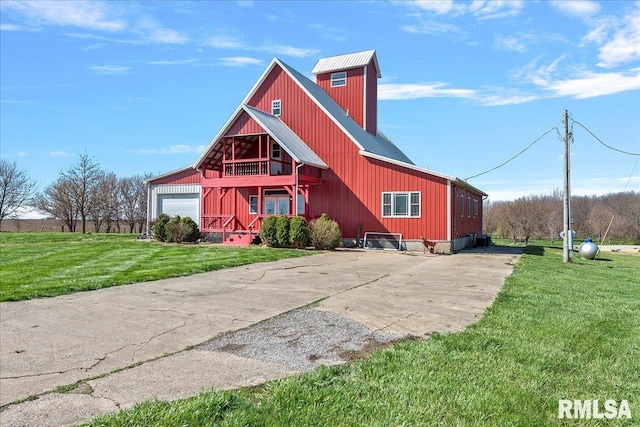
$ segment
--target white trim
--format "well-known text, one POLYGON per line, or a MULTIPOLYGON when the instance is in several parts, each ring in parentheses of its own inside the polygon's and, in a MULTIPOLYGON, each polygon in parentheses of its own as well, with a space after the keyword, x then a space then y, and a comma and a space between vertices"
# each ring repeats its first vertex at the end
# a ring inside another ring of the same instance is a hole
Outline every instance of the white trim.
POLYGON ((447 240, 451 241, 452 233, 452 190, 453 192, 451 182, 448 179, 447 184, 447 240))
POLYGON ((347 77, 348 79, 347 71, 335 71, 337 72, 332 72, 330 75, 330 87, 332 88, 345 87, 347 86, 347 77), (341 82, 339 81, 344 81, 344 83, 342 84, 334 84, 334 82, 341 82), (337 77, 338 74, 344 74, 344 78, 340 77, 337 77), (334 76, 336 76, 335 80, 334 76))
POLYGON ((259 214, 260 209, 259 204, 259 196, 256 194, 251 194, 253 195, 249 195, 249 214, 251 215, 255 215, 259 214), (252 204, 251 202, 252 198, 255 198, 256 204, 256 211, 254 212, 252 212, 252 204))
POLYGON ((422 202, 421 191, 382 191, 382 207, 381 218, 422 218, 422 202), (394 214, 395 202, 395 195, 403 195, 407 196, 407 215, 394 214), (418 204, 419 210, 418 215, 411 215, 411 209, 413 204, 411 200, 413 194, 418 194, 419 199, 418 204), (385 215, 384 210, 385 205, 384 200, 384 196, 388 194, 391 196, 391 212, 389 215, 385 215))
POLYGON ((281 99, 271 100, 271 115, 278 117, 281 115, 282 111, 282 103, 281 99), (278 111, 277 115, 276 113, 275 113, 276 107, 278 111))
POLYGON ((363 129, 367 130, 367 69, 368 65, 364 65, 363 80, 363 125, 363 129))

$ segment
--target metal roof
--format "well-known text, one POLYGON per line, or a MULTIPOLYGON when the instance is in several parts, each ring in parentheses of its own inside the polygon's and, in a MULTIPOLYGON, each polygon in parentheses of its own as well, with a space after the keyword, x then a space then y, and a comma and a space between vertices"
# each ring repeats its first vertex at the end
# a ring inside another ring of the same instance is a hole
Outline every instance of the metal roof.
POLYGON ((248 105, 244 104, 243 109, 289 154, 298 163, 302 163, 320 168, 327 169, 327 164, 313 151, 308 147, 300 137, 296 134, 278 117, 267 113, 248 105))
POLYGON ((314 67, 312 71, 313 74, 318 74, 367 66, 373 59, 375 66, 378 79, 381 77, 376 55, 375 50, 369 50, 365 51, 325 58, 321 58, 314 67))

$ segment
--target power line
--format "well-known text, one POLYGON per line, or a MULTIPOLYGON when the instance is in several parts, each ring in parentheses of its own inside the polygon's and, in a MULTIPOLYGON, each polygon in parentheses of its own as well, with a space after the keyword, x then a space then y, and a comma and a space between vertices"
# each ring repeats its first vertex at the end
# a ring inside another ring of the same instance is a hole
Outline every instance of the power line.
POLYGON ((577 121, 573 120, 573 123, 577 124, 583 128, 589 133, 599 142, 604 146, 610 149, 627 155, 636 156, 640 156, 640 153, 634 153, 625 151, 611 146, 606 144, 600 139, 584 125, 577 121))
POLYGON ((466 178, 465 181, 486 174, 495 170, 505 165, 518 157, 525 152, 545 136, 554 130, 555 130, 559 133, 558 127, 553 127, 546 132, 514 156, 509 159, 501 164, 488 170, 472 176, 466 178))

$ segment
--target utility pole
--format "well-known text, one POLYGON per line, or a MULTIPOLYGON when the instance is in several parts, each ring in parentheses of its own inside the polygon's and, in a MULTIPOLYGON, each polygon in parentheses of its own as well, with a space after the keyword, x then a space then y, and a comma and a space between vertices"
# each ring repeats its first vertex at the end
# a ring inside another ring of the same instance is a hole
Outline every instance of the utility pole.
POLYGON ((563 213, 563 223, 564 227, 563 232, 563 262, 572 262, 573 256, 573 233, 571 221, 571 212, 570 175, 570 136, 568 128, 568 113, 565 109, 563 114, 564 132, 564 181, 563 202, 564 206, 563 213))

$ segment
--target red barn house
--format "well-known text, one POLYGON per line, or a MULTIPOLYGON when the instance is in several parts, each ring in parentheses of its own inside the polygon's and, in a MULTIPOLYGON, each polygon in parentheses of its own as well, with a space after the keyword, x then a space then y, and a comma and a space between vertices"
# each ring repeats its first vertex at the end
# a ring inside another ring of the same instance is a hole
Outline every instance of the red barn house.
POLYGON ((249 243, 259 232, 263 219, 270 215, 302 215, 310 220, 326 213, 339 224, 346 242, 360 241, 366 233, 400 233, 405 247, 420 248, 425 240, 437 243, 436 250, 447 252, 469 245, 474 235, 482 233, 482 200, 485 193, 457 178, 418 167, 377 128, 377 79, 381 77, 375 50, 320 59, 312 71, 316 78, 315 83, 275 57, 206 149, 192 166, 149 180, 149 219, 154 219, 161 213, 192 217, 211 239, 231 243, 249 243))

